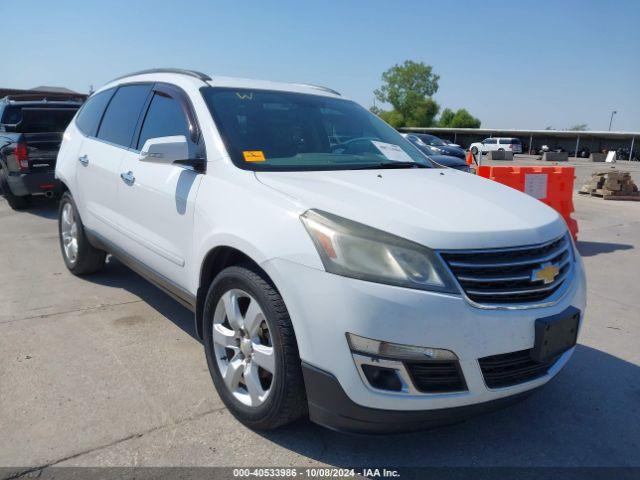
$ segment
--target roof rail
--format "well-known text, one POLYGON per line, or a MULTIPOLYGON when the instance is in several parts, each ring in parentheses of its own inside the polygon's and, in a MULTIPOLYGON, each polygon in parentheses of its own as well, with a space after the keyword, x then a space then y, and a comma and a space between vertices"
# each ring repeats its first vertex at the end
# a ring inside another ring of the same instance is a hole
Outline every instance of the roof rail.
POLYGON ((332 93, 336 95, 341 96, 341 94, 335 90, 324 86, 306 83, 296 83, 296 85, 309 87, 332 93))
POLYGON ((155 69, 150 69, 133 72, 125 75, 120 76, 111 80, 111 82, 122 79, 127 77, 145 74, 162 73, 168 73, 185 75, 200 79, 204 82, 212 80, 210 76, 200 72, 192 70, 175 68, 153 68, 155 69))

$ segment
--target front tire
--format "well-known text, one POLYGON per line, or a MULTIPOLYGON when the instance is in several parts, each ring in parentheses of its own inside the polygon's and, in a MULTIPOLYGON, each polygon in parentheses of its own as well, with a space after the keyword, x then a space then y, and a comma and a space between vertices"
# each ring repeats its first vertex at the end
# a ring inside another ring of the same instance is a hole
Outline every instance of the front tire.
POLYGON ((307 409, 305 390, 297 344, 292 324, 282 298, 263 271, 251 266, 233 266, 225 269, 216 277, 210 286, 205 301, 204 312, 204 339, 207 362, 216 390, 229 410, 240 422, 253 429, 270 430, 291 422, 303 416, 307 409))
POLYGON ((94 273, 104 268, 106 254, 107 253, 92 246, 88 240, 83 225, 72 196, 69 192, 65 192, 60 199, 58 221, 60 245, 63 258, 68 269, 75 275, 79 276, 94 273))

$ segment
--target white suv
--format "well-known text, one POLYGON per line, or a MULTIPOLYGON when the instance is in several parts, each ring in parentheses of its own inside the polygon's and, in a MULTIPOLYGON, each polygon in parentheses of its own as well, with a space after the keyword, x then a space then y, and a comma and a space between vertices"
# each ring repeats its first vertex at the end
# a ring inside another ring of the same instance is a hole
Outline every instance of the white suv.
POLYGON ((494 137, 485 139, 481 142, 475 142, 470 145, 470 149, 474 154, 480 151, 484 154, 490 151, 504 151, 516 153, 522 153, 522 143, 518 138, 506 137, 494 137))
POLYGON ((60 204, 59 225, 61 250, 68 269, 78 275, 93 273, 104 267, 107 253, 115 256, 192 310, 215 387, 230 411, 248 427, 272 429, 309 413, 310 419, 335 429, 364 432, 409 430, 447 423, 513 401, 550 381, 565 365, 573 352, 585 306, 585 282, 582 264, 560 215, 532 197, 486 179, 432 165, 413 145, 377 117, 329 88, 207 76, 190 70, 152 70, 116 79, 91 96, 66 130, 55 173, 66 189, 60 204))

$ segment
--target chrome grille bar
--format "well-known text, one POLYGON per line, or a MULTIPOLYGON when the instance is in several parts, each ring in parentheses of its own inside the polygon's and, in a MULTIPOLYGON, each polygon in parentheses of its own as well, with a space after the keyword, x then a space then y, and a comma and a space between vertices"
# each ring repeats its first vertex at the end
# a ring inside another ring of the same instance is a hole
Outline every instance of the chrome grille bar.
MULTIPOLYGON (((458 278, 459 281, 467 282, 471 282, 482 283, 490 281, 507 281, 530 280, 532 275, 499 276, 483 277, 473 276, 459 275, 458 278)), ((570 258, 565 258, 558 266, 560 269, 567 265, 570 261, 570 258)))
POLYGON ((506 304, 536 304, 549 298, 566 284, 571 273, 573 258, 570 239, 566 235, 538 245, 497 249, 442 251, 440 254, 464 291, 468 300, 479 305, 506 304), (551 275, 544 284, 542 278, 536 278, 540 271, 551 275), (550 266, 558 270, 548 272, 543 271, 550 266))
POLYGON ((467 294, 472 295, 485 295, 489 296, 498 295, 515 295, 534 292, 543 292, 555 289, 556 287, 564 281, 568 273, 568 271, 559 277, 552 283, 548 285, 542 287, 530 288, 515 290, 489 290, 485 291, 475 290, 467 290, 467 294))
MULTIPOLYGON (((450 261, 449 263, 452 267, 475 268, 495 268, 526 265, 538 263, 543 263, 552 260, 566 252, 567 248, 567 244, 565 240, 560 247, 551 253, 546 255, 527 259, 503 262, 481 263, 471 261, 471 262, 450 261)), ((496 252, 507 256, 511 251, 504 251, 502 252, 496 252)), ((477 255, 482 257, 482 254, 477 255)))

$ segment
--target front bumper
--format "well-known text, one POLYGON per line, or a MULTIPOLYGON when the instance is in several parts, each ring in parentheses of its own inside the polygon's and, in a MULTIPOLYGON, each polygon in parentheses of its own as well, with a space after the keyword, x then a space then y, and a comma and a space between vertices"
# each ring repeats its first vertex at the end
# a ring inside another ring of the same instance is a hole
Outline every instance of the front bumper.
MULTIPOLYGON (((533 309, 513 310, 480 309, 470 305, 461 296, 414 290, 362 281, 338 276, 282 259, 274 259, 264 263, 263 267, 275 282, 288 308, 296 333, 301 359, 307 365, 330 374, 337 382, 350 402, 366 409, 414 413, 440 409, 438 416, 453 408, 475 406, 526 393, 545 384, 563 368, 573 353, 573 349, 564 353, 543 376, 517 385, 491 389, 486 385, 478 360, 484 357, 531 349, 535 339, 534 323, 537 318, 555 315, 572 306, 583 312, 585 307, 584 273, 579 258, 575 265, 572 282, 561 300, 553 306, 533 309), (417 394, 376 390, 363 382, 345 337, 346 332, 373 339, 402 344, 450 350, 457 355, 467 389, 461 392, 417 394)), ((333 410, 334 406, 324 407, 314 400, 311 410, 333 410)), ((307 391, 313 393, 316 375, 307 380, 307 391)), ((324 424, 324 416, 315 414, 315 419, 324 424)))
POLYGON ((474 416, 496 410, 518 402, 530 395, 534 390, 529 390, 515 395, 481 403, 433 410, 409 411, 375 409, 358 405, 349 398, 335 377, 324 371, 303 362, 302 367, 306 388, 310 420, 314 422, 339 432, 363 434, 394 433, 428 429, 457 423, 474 416))
POLYGON ((54 178, 55 172, 51 169, 50 171, 27 173, 18 174, 14 173, 7 176, 7 183, 13 195, 20 196, 43 194, 48 191, 52 191, 55 193, 59 193, 61 189, 61 182, 54 178))

